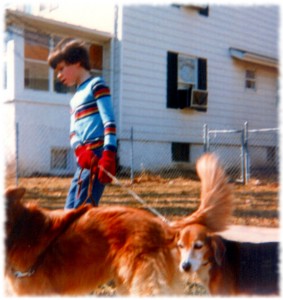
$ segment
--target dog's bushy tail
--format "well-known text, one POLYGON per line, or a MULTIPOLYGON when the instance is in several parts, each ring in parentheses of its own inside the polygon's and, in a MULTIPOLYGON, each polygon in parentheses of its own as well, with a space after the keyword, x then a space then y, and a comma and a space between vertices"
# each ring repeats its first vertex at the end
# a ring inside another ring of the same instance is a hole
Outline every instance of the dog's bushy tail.
POLYGON ((197 162, 196 167, 197 173, 201 181, 201 202, 199 208, 194 213, 180 221, 173 222, 172 226, 179 229, 191 224, 197 223, 206 226, 210 231, 215 232, 224 230, 228 224, 232 213, 233 199, 230 185, 228 184, 226 175, 224 170, 220 164, 217 156, 212 153, 207 153, 202 155, 197 162))

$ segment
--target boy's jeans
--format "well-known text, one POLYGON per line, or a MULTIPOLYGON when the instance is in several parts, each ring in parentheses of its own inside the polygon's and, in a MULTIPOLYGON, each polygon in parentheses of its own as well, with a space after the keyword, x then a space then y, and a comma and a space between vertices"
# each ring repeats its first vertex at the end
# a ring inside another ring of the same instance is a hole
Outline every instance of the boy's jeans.
MULTIPOLYGON (((65 205, 65 209, 69 209, 76 208, 83 204, 83 203, 86 199, 88 192, 89 180, 90 174, 90 170, 86 169, 83 170, 81 176, 82 183, 81 188, 79 195, 79 197, 77 197, 79 187, 78 182, 81 169, 78 165, 77 168, 73 178, 71 184, 65 205)), ((105 186, 104 184, 100 183, 97 177, 96 176, 94 183, 93 182, 92 195, 95 202, 97 206, 101 197, 103 193, 105 186)), ((101 156, 102 151, 101 149, 99 150, 95 150, 94 152, 97 156, 101 156)), ((90 198, 85 202, 92 204, 92 202, 90 198)))

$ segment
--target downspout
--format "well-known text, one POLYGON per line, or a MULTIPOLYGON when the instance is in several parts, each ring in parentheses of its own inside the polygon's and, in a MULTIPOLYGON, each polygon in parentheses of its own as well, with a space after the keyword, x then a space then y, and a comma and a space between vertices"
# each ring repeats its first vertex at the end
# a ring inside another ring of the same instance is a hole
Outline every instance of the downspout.
POLYGON ((115 5, 114 14, 114 37, 112 40, 112 70, 111 77, 113 81, 112 87, 115 95, 114 106, 115 111, 116 109, 116 113, 117 137, 119 139, 121 139, 121 133, 122 123, 121 119, 122 99, 122 81, 123 83, 122 76, 122 44, 121 40, 122 18, 121 20, 122 12, 122 6, 119 4, 115 5))

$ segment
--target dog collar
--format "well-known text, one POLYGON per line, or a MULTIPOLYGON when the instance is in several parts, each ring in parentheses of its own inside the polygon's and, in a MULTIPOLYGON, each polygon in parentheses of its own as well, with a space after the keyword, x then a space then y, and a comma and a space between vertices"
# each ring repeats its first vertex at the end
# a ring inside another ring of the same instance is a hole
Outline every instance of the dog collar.
POLYGON ((29 277, 33 275, 35 271, 36 270, 32 269, 26 272, 16 271, 14 272, 14 276, 17 278, 29 277))

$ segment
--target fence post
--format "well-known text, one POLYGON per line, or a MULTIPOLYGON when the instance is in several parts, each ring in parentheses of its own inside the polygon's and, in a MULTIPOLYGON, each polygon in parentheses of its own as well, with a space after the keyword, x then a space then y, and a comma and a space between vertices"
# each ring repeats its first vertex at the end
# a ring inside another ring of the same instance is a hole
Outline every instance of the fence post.
POLYGON ((245 160, 245 131, 244 127, 241 131, 241 180, 243 184, 246 184, 246 170, 245 165, 246 167, 245 160))
POLYGON ((247 120, 244 124, 243 137, 243 141, 244 159, 244 184, 247 184, 249 179, 250 179, 250 161, 248 146, 248 124, 247 120))
POLYGON ((204 151, 205 153, 209 151, 209 139, 208 132, 208 128, 207 124, 204 124, 203 129, 203 135, 204 151))
POLYGON ((134 144, 133 135, 133 127, 131 127, 130 139, 131 147, 131 173, 130 175, 131 179, 131 183, 133 183, 134 179, 134 157, 133 142, 134 144))

